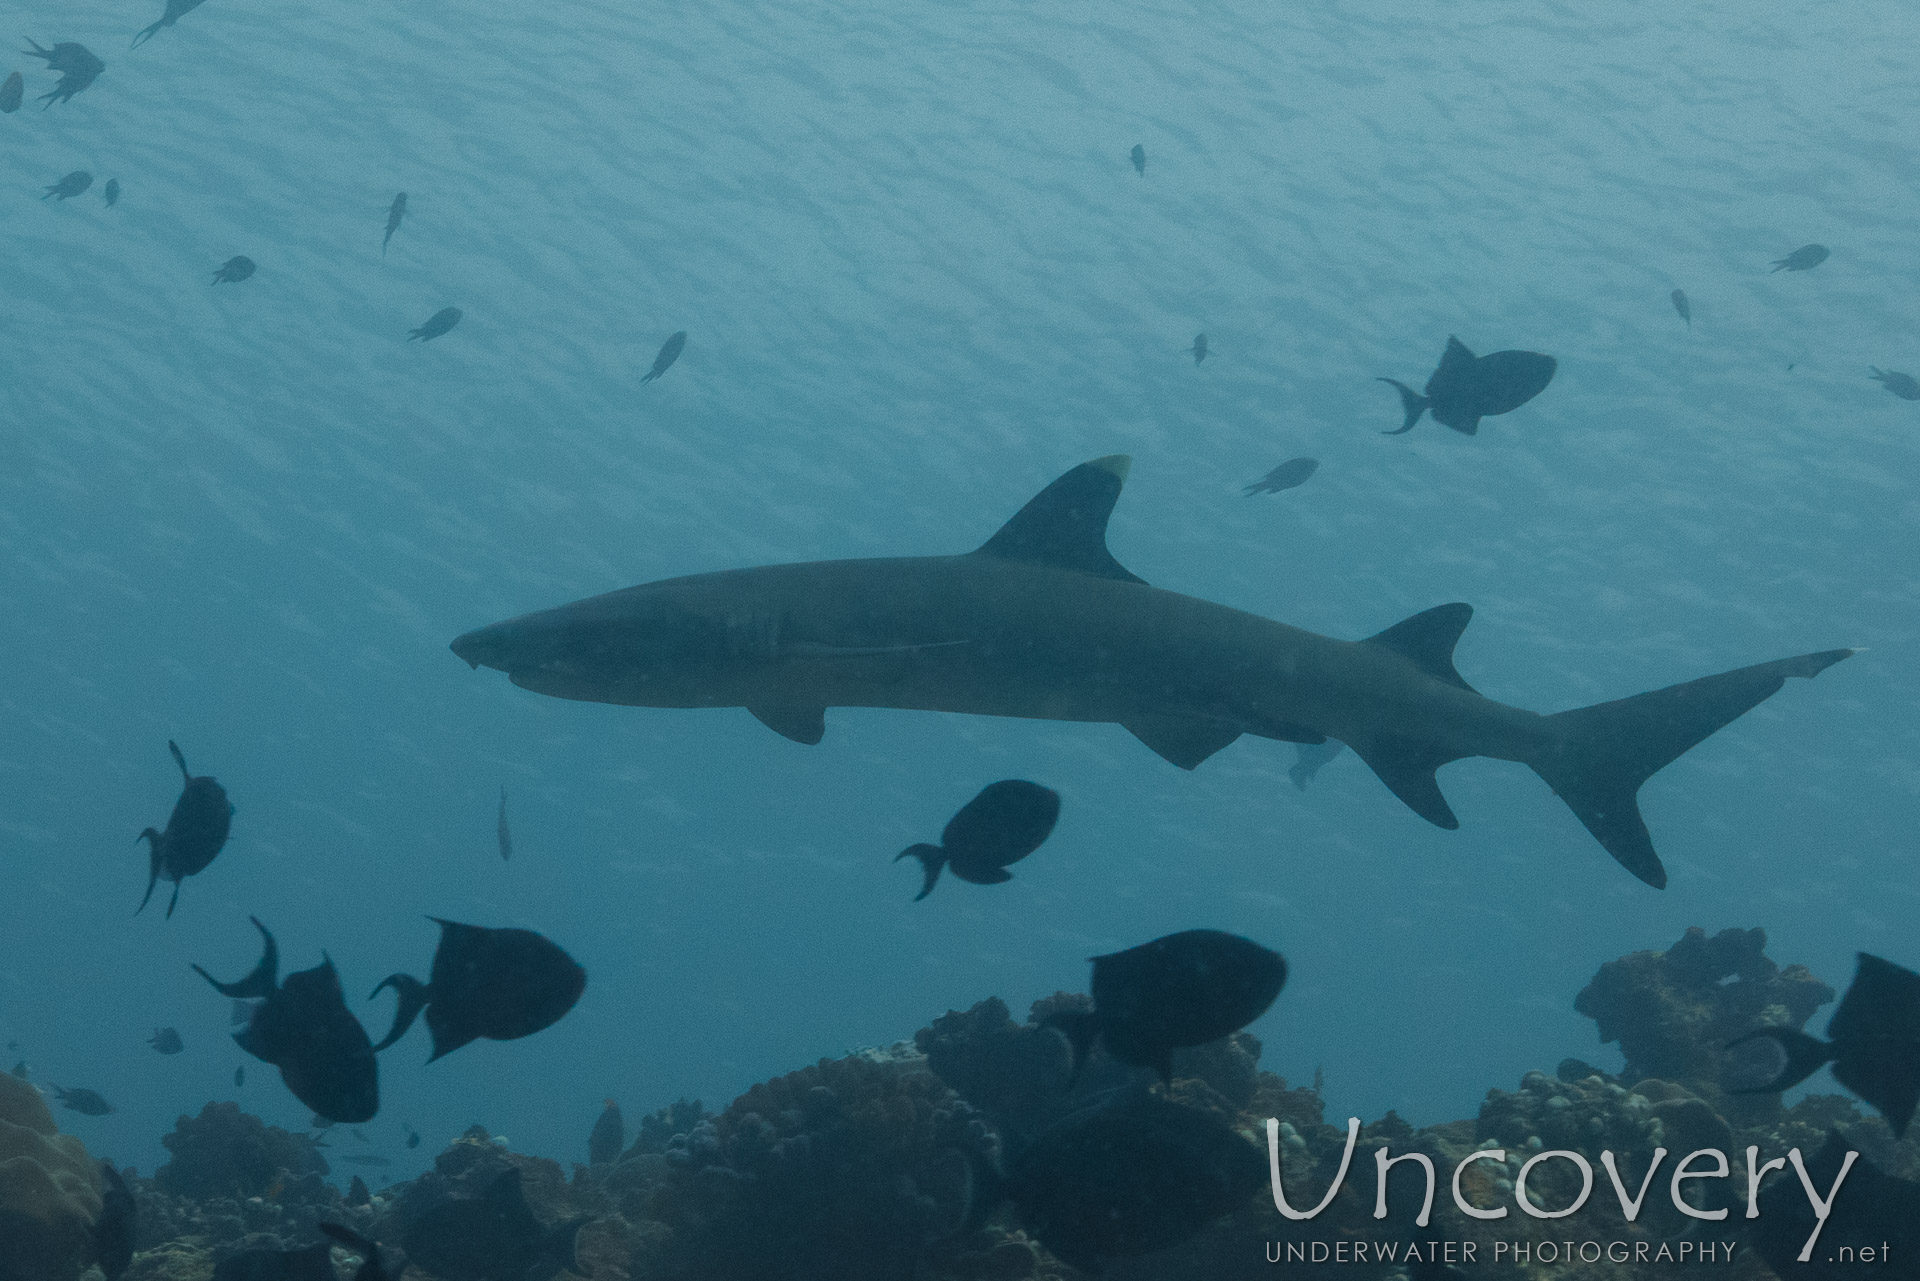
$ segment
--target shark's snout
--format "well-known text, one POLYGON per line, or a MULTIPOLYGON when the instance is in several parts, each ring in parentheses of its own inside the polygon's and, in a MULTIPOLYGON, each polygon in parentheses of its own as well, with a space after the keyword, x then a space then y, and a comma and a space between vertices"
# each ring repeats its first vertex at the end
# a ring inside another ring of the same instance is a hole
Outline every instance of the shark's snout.
POLYGON ((466 632, 451 642, 450 649, 473 669, 486 666, 502 671, 507 670, 505 658, 506 645, 498 624, 466 632))

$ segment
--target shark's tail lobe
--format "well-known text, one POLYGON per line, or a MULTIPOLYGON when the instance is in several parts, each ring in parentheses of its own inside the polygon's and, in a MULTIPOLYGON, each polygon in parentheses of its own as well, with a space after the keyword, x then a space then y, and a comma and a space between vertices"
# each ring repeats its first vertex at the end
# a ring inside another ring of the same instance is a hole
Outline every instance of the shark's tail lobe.
POLYGON ((1661 889, 1668 879, 1637 806, 1637 791, 1648 777, 1779 690, 1787 677, 1811 678, 1857 651, 1838 649, 1763 663, 1618 700, 1546 717, 1556 736, 1552 746, 1530 765, 1556 792, 1610 854, 1639 879, 1661 889))

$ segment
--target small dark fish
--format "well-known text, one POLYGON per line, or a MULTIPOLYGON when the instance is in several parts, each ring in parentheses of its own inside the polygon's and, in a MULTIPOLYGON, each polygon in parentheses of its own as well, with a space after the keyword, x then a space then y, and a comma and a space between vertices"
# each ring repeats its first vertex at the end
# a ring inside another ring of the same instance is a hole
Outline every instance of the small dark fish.
POLYGON ((53 1089, 60 1103, 68 1109, 90 1116, 100 1116, 115 1112, 114 1107, 95 1091, 83 1088, 65 1089, 54 1085, 53 1089))
POLYGON ((1205 333, 1200 333, 1195 336, 1192 346, 1187 351, 1193 356, 1196 367, 1202 363, 1208 354, 1208 340, 1205 333))
POLYGON ((172 26, 182 16, 200 5, 205 0, 166 0, 165 9, 160 19, 136 34, 130 47, 137 48, 161 29, 172 26))
POLYGON ((24 1080, 28 1079, 29 1073, 28 1065, 25 1060, 19 1060, 11 1071, 13 1076, 19 1079, 24 1080))
POLYGON ((528 1036, 554 1024, 570 1010, 584 991, 587 973, 561 948, 537 932, 514 928, 485 928, 430 917, 443 929, 427 983, 405 974, 392 974, 375 987, 372 997, 391 985, 399 998, 393 1029, 375 1049, 383 1050, 403 1036, 424 1007, 433 1045, 429 1063, 479 1038, 510 1040, 528 1036))
POLYGON ((1210 1222, 1239 1208, 1269 1180, 1266 1156, 1219 1119, 1198 1110, 1174 1104, 1142 1090, 1122 1090, 1114 1098, 1068 1116, 1044 1132, 1013 1160, 1005 1176, 981 1162, 974 1166, 968 1224, 977 1227, 1000 1201, 1012 1201, 1026 1230, 1066 1263, 1097 1275, 1104 1260, 1141 1255, 1180 1244, 1203 1230, 1210 1222))
POLYGON ((1130 151, 1130 160, 1138 175, 1144 176, 1146 164, 1146 153, 1143 144, 1135 144, 1130 151))
POLYGON ((1800 1181, 1791 1170, 1772 1180, 1756 1199, 1757 1217, 1744 1225, 1753 1249, 1779 1277, 1808 1281, 1902 1281, 1912 1275, 1911 1261, 1920 1253, 1920 1182, 1888 1175, 1864 1155, 1848 1156, 1858 1148, 1834 1129, 1816 1154, 1806 1161, 1806 1176, 1825 1198, 1845 1169, 1845 1178, 1827 1216, 1817 1219, 1800 1181), (1799 1263, 1800 1253, 1818 1231, 1817 1243, 1808 1262, 1799 1263))
POLYGON ((156 1030, 149 1043, 159 1054, 170 1055, 181 1053, 184 1047, 182 1040, 176 1029, 169 1027, 156 1030))
POLYGON ((342 1162, 367 1167, 383 1168, 391 1165, 391 1161, 387 1158, 378 1155, 366 1154, 352 1154, 339 1157, 342 1162))
POLYGON ((266 942, 263 957, 252 973, 235 983, 222 984, 197 965, 191 967, 225 996, 261 999, 247 1026, 233 1038, 248 1053, 279 1068, 284 1083, 299 1100, 322 1115, 348 1124, 369 1120, 379 1111, 377 1063, 366 1031, 345 1006, 337 972, 323 951, 322 965, 288 975, 284 983, 277 983, 278 951, 274 938, 257 919, 252 920, 266 942))
POLYGON ((1734 1093, 1771 1093, 1793 1088, 1824 1064, 1832 1063, 1834 1078, 1881 1113, 1897 1139, 1903 1137, 1920 1103, 1920 974, 1862 951, 1853 982, 1828 1025, 1828 1043, 1788 1027, 1763 1028, 1728 1044, 1727 1049, 1759 1039, 1773 1040, 1785 1054, 1785 1062, 1768 1084, 1730 1091, 1734 1093))
POLYGON ((1055 1013, 1042 1024, 1059 1028, 1071 1042, 1076 1079, 1097 1036, 1110 1056, 1125 1064, 1151 1067, 1170 1084, 1172 1050, 1214 1042, 1250 1024, 1270 1007, 1287 980, 1287 965, 1280 955, 1239 936, 1212 930, 1192 930, 1170 935, 1125 951, 1092 958, 1094 1011, 1055 1013))
POLYGON ((1824 246, 1817 244, 1809 244, 1798 249, 1773 264, 1773 271, 1804 271, 1818 266, 1829 257, 1830 251, 1824 246))
POLYGON ((145 907, 159 879, 174 881, 175 889, 166 914, 170 918, 177 903, 181 882, 209 866, 227 841, 235 809, 222 786, 211 776, 192 776, 177 745, 169 739, 168 747, 183 775, 184 785, 163 833, 148 827, 136 839, 148 840, 151 854, 150 881, 137 913, 145 907))
POLYGON ((1291 780, 1299 790, 1304 791, 1320 769, 1346 749, 1345 745, 1338 740, 1330 738, 1321 744, 1296 744, 1296 762, 1288 771, 1291 780))
POLYGON ((443 1201, 413 1222, 402 1240, 410 1264, 437 1275, 469 1281, 519 1281, 538 1263, 557 1264, 573 1271, 580 1271, 574 1251, 576 1238, 586 1219, 570 1219, 550 1229, 543 1226, 528 1207, 521 1187, 521 1172, 516 1166, 501 1173, 479 1198, 443 1201))
POLYGON ((1276 493, 1302 485, 1313 475, 1319 465, 1317 459, 1302 457, 1289 460, 1277 466, 1259 480, 1245 487, 1244 494, 1249 497, 1263 493, 1276 493))
POLYGON ((1674 289, 1670 296, 1672 304, 1677 313, 1686 323, 1689 331, 1691 327, 1691 311, 1689 301, 1684 291, 1680 289, 1674 289))
POLYGON ((624 1147, 625 1135, 623 1116, 616 1102, 610 1098, 605 1100, 603 1111, 596 1121, 589 1135, 589 1163, 593 1165, 604 1165, 617 1161, 624 1147))
POLYGON ((1536 352, 1508 350, 1478 357, 1451 335, 1440 363, 1421 395, 1394 379, 1378 378, 1399 390, 1406 419, 1402 427, 1382 434, 1401 434, 1411 430, 1428 408, 1438 422, 1464 434, 1475 434, 1482 417, 1502 415, 1524 405, 1547 387, 1557 370, 1555 358, 1536 352))
POLYGON ((673 365, 686 345, 687 335, 685 331, 679 331, 669 336, 660 349, 650 371, 639 380, 644 384, 659 378, 673 365))
POLYGON ((73 171, 65 176, 56 183, 46 187, 42 200, 57 197, 61 202, 84 193, 92 184, 92 175, 85 171, 73 171))
POLYGON ((244 1086, 245 1076, 245 1070, 244 1065, 236 1067, 233 1077, 233 1083, 236 1088, 244 1086))
POLYGON ((103 187, 103 198, 108 208, 116 206, 122 190, 118 178, 110 178, 103 187))
POLYGON ((349 1188, 344 1198, 345 1202, 351 1206, 362 1207, 369 1206, 371 1202, 370 1190, 362 1178, 358 1175, 352 1175, 350 1179, 349 1188))
POLYGON ((211 283, 216 285, 222 282, 238 283, 251 277, 256 269, 256 264, 249 258, 243 255, 236 255, 225 262, 216 272, 211 283))
POLYGON ((1896 371, 1884 371, 1869 365, 1872 379, 1881 383, 1889 392, 1902 399, 1911 401, 1920 400, 1920 382, 1908 374, 1896 371))
POLYGON ((14 71, 6 78, 4 85, 0 85, 0 113, 10 114, 18 110, 23 100, 24 82, 22 74, 18 71, 14 71))
POLYGON ((501 788, 497 819, 497 836, 498 848, 503 861, 510 859, 513 847, 507 812, 507 795, 504 783, 501 788))
POLYGON ((421 1143, 421 1136, 410 1126, 403 1125, 407 1135, 405 1146, 409 1149, 417 1149, 421 1143))
POLYGON ((407 193, 403 191, 396 194, 389 209, 382 247, 383 257, 392 236, 399 228, 405 215, 407 206, 407 193))
POLYGON ((231 1004, 229 1020, 231 1025, 239 1025, 248 1022, 252 1015, 257 1003, 253 1001, 242 999, 234 999, 231 1004))
POLYGON ((96 1263, 103 1271, 107 1281, 117 1281, 131 1264, 136 1239, 137 1203, 122 1173, 110 1162, 102 1160, 99 1164, 104 1186, 102 1210, 91 1231, 96 1253, 96 1263))
POLYGON ((414 340, 429 341, 447 333, 459 323, 464 314, 458 307, 446 307, 437 312, 420 326, 410 331, 408 342, 414 340))
POLYGON ((941 845, 916 844, 899 853, 894 861, 914 856, 923 864, 924 886, 914 901, 924 900, 934 888, 943 867, 950 867, 956 877, 980 885, 1004 883, 1012 879, 1004 867, 1029 855, 1047 839, 1058 819, 1061 804, 1058 792, 1025 780, 1003 780, 989 785, 957 812, 944 828, 941 845))
POLYGON ((242 1251, 227 1258, 215 1266, 210 1281, 336 1281, 331 1259, 332 1245, 324 1242, 297 1250, 285 1251, 262 1248, 242 1251))
POLYGON ((49 107, 56 101, 67 101, 90 85, 105 68, 105 64, 82 45, 72 42, 58 42, 50 49, 45 49, 30 39, 31 50, 21 52, 45 59, 49 70, 60 73, 62 78, 53 90, 40 98, 49 107))
MULTIPOLYGON (((374 1241, 338 1224, 323 1222, 317 1225, 320 1231, 332 1239, 341 1248, 360 1254, 364 1261, 355 1275, 354 1281, 397 1281, 399 1274, 390 1272, 385 1268, 378 1246, 374 1241)), ((356 1176, 353 1182, 358 1188, 361 1198, 358 1204, 371 1204, 364 1184, 356 1176)), ((350 1196, 349 1203, 355 1205, 350 1196)))

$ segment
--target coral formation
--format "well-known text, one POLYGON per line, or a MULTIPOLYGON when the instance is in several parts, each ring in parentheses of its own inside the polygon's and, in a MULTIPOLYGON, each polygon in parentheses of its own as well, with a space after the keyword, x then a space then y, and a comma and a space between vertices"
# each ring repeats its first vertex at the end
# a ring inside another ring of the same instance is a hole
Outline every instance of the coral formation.
POLYGON ((38 1091, 18 1077, 0 1074, 0 1245, 0 1281, 72 1281, 95 1256, 91 1230, 102 1209, 102 1184, 96 1165, 77 1138, 59 1134, 50 1112, 38 1091))
POLYGON ((197 1117, 179 1116, 174 1131, 161 1139, 172 1158, 155 1172, 154 1182, 165 1193, 194 1198, 262 1196, 281 1178, 329 1174, 329 1166, 311 1138, 270 1126, 230 1102, 208 1102, 197 1117))

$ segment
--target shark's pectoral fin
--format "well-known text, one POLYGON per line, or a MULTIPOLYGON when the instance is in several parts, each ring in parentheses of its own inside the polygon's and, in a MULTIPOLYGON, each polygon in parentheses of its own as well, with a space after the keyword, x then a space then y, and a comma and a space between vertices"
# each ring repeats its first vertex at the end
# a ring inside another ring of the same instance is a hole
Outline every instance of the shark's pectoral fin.
POLYGON ((1426 674, 1463 690, 1475 692, 1460 676, 1454 666, 1453 653, 1459 639, 1472 616, 1472 607, 1464 603, 1453 603, 1432 608, 1412 616, 1369 638, 1367 643, 1385 646, 1406 658, 1426 674))
POLYGON ((1213 754, 1234 742, 1243 732, 1238 728, 1211 721, 1171 716, 1148 716, 1125 721, 1123 727, 1162 758, 1184 770, 1193 770, 1213 754))
POLYGON ((1131 464, 1129 456, 1117 455, 1086 462, 1059 477, 1022 507, 975 555, 1049 566, 1127 582, 1144 582, 1115 561, 1105 543, 1107 522, 1119 496, 1131 464))
POLYGON ((1446 830, 1456 830, 1460 824, 1437 785, 1435 769, 1457 758, 1413 740, 1387 738, 1364 744, 1351 744, 1354 750, 1392 792, 1422 818, 1446 830))
POLYGON ((748 709, 757 720, 784 737, 805 745, 817 745, 824 737, 824 707, 799 707, 788 705, 752 707, 748 709))

